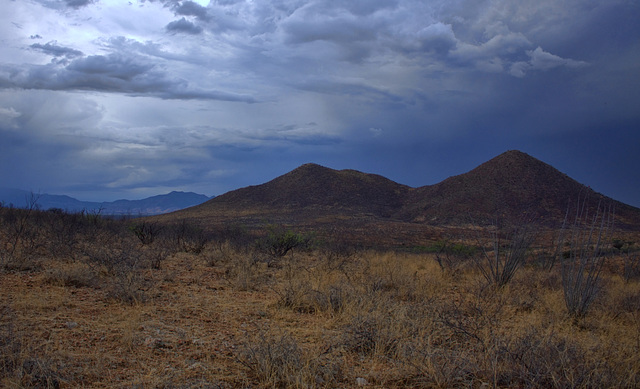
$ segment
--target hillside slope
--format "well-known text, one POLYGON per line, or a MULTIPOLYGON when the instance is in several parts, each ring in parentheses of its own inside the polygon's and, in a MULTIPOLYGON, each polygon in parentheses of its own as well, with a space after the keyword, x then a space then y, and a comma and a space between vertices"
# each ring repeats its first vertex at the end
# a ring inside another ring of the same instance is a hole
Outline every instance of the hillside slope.
POLYGON ((388 217, 403 206, 409 187, 397 183, 378 175, 364 173, 353 170, 336 170, 309 163, 264 184, 239 189, 219 196, 195 208, 198 213, 223 209, 242 211, 251 209, 270 210, 281 212, 287 212, 316 210, 320 212, 344 212, 348 214, 359 213, 371 214, 380 217, 388 217))
POLYGON ((609 198, 576 181, 553 167, 523 152, 512 150, 504 153, 484 163, 467 173, 451 177, 435 185, 418 188, 412 191, 408 197, 402 210, 398 215, 401 219, 435 224, 464 223, 473 220, 486 220, 500 216, 515 221, 523 219, 532 220, 547 225, 559 225, 564 218, 567 208, 585 200, 594 208, 599 203, 615 208, 620 220, 625 226, 637 222, 640 210, 609 198))
POLYGON ((518 222, 524 219, 549 227, 559 227, 562 223, 569 205, 587 199, 589 206, 594 209, 600 204, 615 207, 618 228, 640 230, 640 209, 616 201, 596 192, 549 165, 523 152, 512 150, 504 153, 463 174, 451 177, 437 184, 415 188, 402 185, 378 175, 349 170, 336 170, 313 164, 306 164, 266 183, 232 191, 192 208, 166 215, 165 219, 176 218, 196 218, 208 222, 231 222, 252 225, 274 222, 316 228, 354 229, 366 233, 375 229, 381 234, 405 235, 420 230, 421 226, 455 226, 473 223, 483 224, 498 216, 503 220, 518 222))

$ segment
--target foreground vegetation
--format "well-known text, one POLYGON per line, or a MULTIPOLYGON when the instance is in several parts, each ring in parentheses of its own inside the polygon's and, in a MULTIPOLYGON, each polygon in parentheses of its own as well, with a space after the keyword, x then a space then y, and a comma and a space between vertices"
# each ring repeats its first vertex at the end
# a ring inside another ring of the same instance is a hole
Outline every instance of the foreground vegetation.
MULTIPOLYGON (((108 220, 95 213, 73 214, 57 211, 20 210, 0 207, 0 387, 137 387, 141 388, 312 387, 640 387, 640 286, 633 237, 608 238, 611 247, 595 254, 609 262, 599 266, 588 311, 575 314, 566 301, 567 285, 563 267, 549 260, 554 245, 547 251, 522 246, 517 237, 491 251, 477 240, 426 242, 421 251, 369 251, 272 226, 252 234, 235 225, 212 230, 183 221, 165 226, 146 220, 108 220), (486 270, 514 259, 513 241, 521 260, 507 279, 486 270)), ((555 260, 576 262, 573 240, 555 260)))

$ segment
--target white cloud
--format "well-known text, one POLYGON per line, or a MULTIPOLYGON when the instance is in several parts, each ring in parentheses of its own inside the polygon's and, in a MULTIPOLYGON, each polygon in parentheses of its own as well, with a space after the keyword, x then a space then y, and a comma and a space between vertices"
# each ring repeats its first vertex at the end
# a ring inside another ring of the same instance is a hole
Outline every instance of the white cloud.
POLYGON ((371 133, 373 137, 378 137, 382 135, 383 131, 381 128, 370 127, 369 130, 371 133))
POLYGON ((529 71, 547 71, 558 67, 577 68, 588 66, 587 62, 570 59, 561 58, 561 57, 544 51, 541 47, 538 47, 534 50, 528 50, 526 53, 530 59, 527 61, 519 61, 512 64, 509 70, 510 74, 516 77, 525 77, 529 71))
POLYGON ((17 112, 13 107, 6 108, 0 107, 0 116, 4 118, 11 119, 13 119, 21 116, 21 113, 17 112))
POLYGON ((0 107, 0 128, 10 129, 14 129, 18 128, 17 122, 16 124, 14 120, 23 115, 12 107, 4 108, 6 107, 0 107))
POLYGON ((544 51, 541 47, 537 47, 534 51, 527 51, 527 55, 531 58, 530 63, 532 69, 537 70, 547 70, 562 66, 565 66, 571 68, 576 68, 585 66, 588 64, 583 61, 578 61, 570 59, 565 59, 553 54, 544 51))

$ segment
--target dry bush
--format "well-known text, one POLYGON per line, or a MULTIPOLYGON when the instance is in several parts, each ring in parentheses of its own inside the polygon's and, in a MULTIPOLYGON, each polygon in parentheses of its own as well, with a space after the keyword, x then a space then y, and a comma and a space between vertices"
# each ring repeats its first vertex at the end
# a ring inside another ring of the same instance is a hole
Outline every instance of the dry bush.
POLYGON ((128 228, 138 239, 143 245, 148 245, 154 242, 155 239, 157 238, 164 228, 163 226, 156 222, 149 222, 144 220, 133 224, 128 228))
POLYGON ((201 227, 186 220, 183 220, 178 224, 166 227, 167 241, 165 244, 169 247, 174 247, 176 251, 182 251, 188 253, 193 253, 198 254, 202 252, 211 239, 211 234, 201 227))
POLYGON ((152 264, 155 258, 148 248, 150 262, 145 261, 145 253, 140 246, 133 241, 131 237, 120 234, 104 234, 101 238, 101 242, 86 243, 83 248, 86 262, 101 278, 101 283, 105 284, 110 298, 128 304, 144 302, 146 298, 145 291, 148 286, 142 270, 152 264))
POLYGON ((230 262, 239 256, 242 252, 242 250, 234 245, 231 241, 227 240, 221 241, 214 240, 211 245, 211 249, 203 252, 203 256, 208 266, 213 267, 219 264, 226 264, 230 262))
POLYGON ((99 276, 92 267, 82 262, 74 262, 70 263, 60 263, 56 266, 46 270, 45 281, 51 285, 71 287, 96 287, 99 283, 99 276))
POLYGON ((37 269, 37 257, 44 247, 42 237, 42 232, 40 220, 42 212, 38 211, 36 204, 37 198, 28 203, 27 209, 23 209, 0 207, 0 269, 15 270, 21 271, 37 269))
POLYGON ((48 252, 56 258, 64 260, 75 260, 78 256, 78 245, 84 233, 87 226, 87 221, 82 214, 74 213, 70 213, 57 209, 51 209, 45 213, 43 217, 44 221, 43 225, 46 229, 45 233, 46 237, 48 252))
MULTIPOLYGON (((600 290, 600 276, 609 251, 612 238, 614 215, 612 206, 606 207, 598 204, 594 214, 589 213, 590 209, 587 205, 587 198, 582 203, 578 201, 572 223, 568 228, 566 239, 561 239, 561 244, 568 246, 568 250, 562 261, 562 282, 567 310, 570 316, 576 319, 583 318, 600 290)), ((566 214, 569 215, 569 208, 566 214)))
POLYGON ((456 276, 463 271, 468 262, 473 256, 477 254, 477 247, 469 246, 450 237, 445 238, 437 241, 430 246, 422 248, 418 251, 433 254, 433 259, 436 261, 442 272, 446 273, 452 276, 456 276))
POLYGON ((152 245, 145 247, 142 251, 142 257, 143 267, 148 267, 155 270, 159 270, 162 268, 162 264, 171 254, 170 250, 166 247, 159 245, 152 245))
POLYGON ((42 352, 41 347, 37 347, 39 352, 33 344, 25 339, 23 334, 16 327, 16 318, 9 308, 4 307, 0 313, 0 385, 4 387, 37 388, 60 388, 66 381, 62 366, 49 355, 42 352))
POLYGON ((492 226, 488 228, 489 239, 488 244, 478 238, 478 245, 481 249, 481 255, 472 255, 471 257, 476 267, 481 273, 488 283, 499 288, 503 287, 509 283, 516 273, 524 264, 529 253, 529 249, 534 239, 534 235, 532 227, 526 222, 513 226, 503 226, 497 220, 492 226))
POLYGON ((640 256, 636 254, 637 255, 629 255, 625 256, 624 261, 623 275, 626 281, 636 280, 640 279, 640 256))
POLYGON ((348 324, 342 327, 342 336, 337 339, 337 343, 348 352, 357 354, 364 357, 371 356, 395 359, 400 358, 406 351, 406 346, 409 339, 415 339, 417 327, 417 323, 407 316, 406 308, 393 310, 381 308, 377 310, 353 317, 348 324))
POLYGON ((224 266, 224 279, 231 285, 234 290, 241 291, 248 291, 257 290, 268 283, 271 274, 265 270, 264 263, 259 260, 254 253, 250 252, 236 255, 224 266))
MULTIPOLYGON (((290 299, 281 300, 280 306, 303 313, 314 314, 330 313, 330 319, 339 326, 331 339, 332 348, 372 372, 365 378, 372 383, 383 386, 438 387, 491 385, 497 387, 588 387, 613 386, 634 387, 637 377, 633 372, 637 364, 631 362, 631 347, 623 356, 615 357, 615 350, 621 343, 595 339, 585 344, 580 336, 574 336, 575 327, 553 312, 561 311, 560 302, 542 303, 552 295, 562 295, 560 280, 544 270, 526 269, 511 285, 498 289, 485 287, 481 274, 470 273, 462 277, 446 277, 436 268, 424 266, 431 262, 424 256, 422 260, 395 255, 368 253, 344 273, 321 264, 306 261, 306 270, 277 274, 277 281, 291 288, 290 299), (327 295, 340 296, 340 309, 328 308, 327 295)), ((627 295, 624 300, 634 313, 634 295, 627 295)), ((356 376, 348 369, 343 373, 352 381, 356 376)), ((626 334, 627 342, 637 338, 626 334)))
POLYGON ((306 352, 299 346, 297 341, 287 332, 270 330, 262 330, 244 344, 238 353, 238 359, 248 370, 250 375, 256 380, 260 387, 279 388, 313 388, 334 387, 342 378, 342 365, 337 361, 327 357, 330 349, 314 353, 306 352))
POLYGON ((15 314, 7 307, 2 307, 0 310, 0 381, 8 377, 11 377, 21 364, 22 344, 18 338, 14 328, 15 314))
POLYGON ((349 281, 339 272, 325 272, 326 268, 315 266, 293 265, 287 262, 277 275, 280 281, 273 288, 278 297, 278 306, 302 313, 324 313, 330 315, 339 315, 356 300, 357 291, 349 281))

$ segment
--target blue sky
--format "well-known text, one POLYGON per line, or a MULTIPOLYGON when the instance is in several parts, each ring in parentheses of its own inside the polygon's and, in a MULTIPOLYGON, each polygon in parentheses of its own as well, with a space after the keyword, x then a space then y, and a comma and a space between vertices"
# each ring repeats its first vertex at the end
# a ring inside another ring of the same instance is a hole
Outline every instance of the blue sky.
POLYGON ((176 190, 216 195, 245 186, 263 183, 304 163, 313 162, 337 169, 349 168, 379 174, 409 186, 428 185, 465 172, 509 149, 519 149, 548 163, 594 189, 619 200, 640 207, 640 2, 627 0, 525 0, 517 2, 502 0, 350 0, 218 0, 214 1, 140 0, 0 0, 0 186, 73 196, 83 200, 135 199, 176 190))

